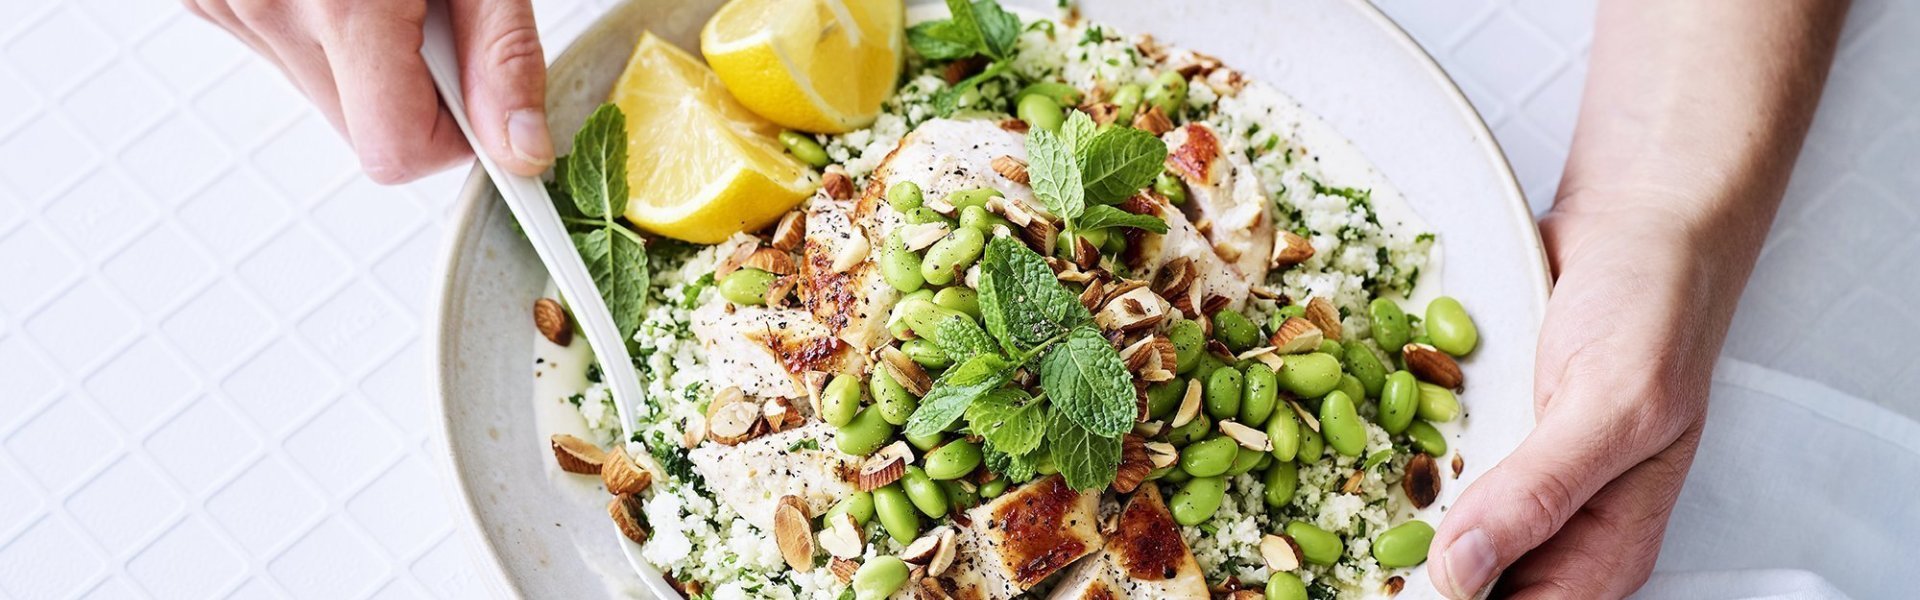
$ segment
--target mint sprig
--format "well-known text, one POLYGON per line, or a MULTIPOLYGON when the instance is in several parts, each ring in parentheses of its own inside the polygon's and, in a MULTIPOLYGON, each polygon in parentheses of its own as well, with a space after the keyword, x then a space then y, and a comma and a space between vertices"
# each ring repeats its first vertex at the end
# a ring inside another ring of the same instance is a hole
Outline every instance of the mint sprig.
POLYGON ((1055 465, 1070 487, 1081 490, 1101 489, 1113 481, 1119 466, 1122 442, 1119 436, 1103 436, 1087 430, 1057 411, 1049 423, 1048 433, 1049 447, 1055 465))
POLYGON ((1039 364, 1041 387, 1051 399, 1057 413, 1097 436, 1116 437, 1131 430, 1137 410, 1131 376, 1117 352, 1099 331, 1091 327, 1080 327, 1075 329, 1063 340, 1048 351, 1039 364))
POLYGON ((1037 351, 1075 328, 1092 322, 1092 316, 1079 302, 1075 294, 1060 284, 1041 256, 1009 237, 995 237, 987 246, 982 260, 979 284, 979 302, 987 329, 1009 353, 1037 351))
POLYGON ((548 188, 564 192, 554 197, 573 242, 583 259, 623 338, 630 340, 642 322, 651 279, 645 242, 638 233, 619 223, 629 199, 629 183, 626 178, 627 138, 624 113, 614 104, 603 104, 589 116, 574 138, 573 153, 556 161, 555 178, 548 188))
POLYGON ((1085 231, 1116 227, 1132 227, 1159 233, 1168 231, 1164 220, 1150 215, 1131 214, 1110 206, 1136 194, 1162 173, 1167 153, 1164 143, 1147 132, 1122 126, 1098 129, 1086 114, 1073 110, 1057 135, 1038 129, 1029 132, 1026 139, 1029 175, 1035 195, 1050 212, 1064 221, 1068 231, 1085 231))
POLYGON ((1009 72, 1021 27, 1019 18, 1001 7, 995 0, 946 0, 951 18, 922 22, 907 29, 908 44, 925 59, 937 61, 961 60, 977 56, 991 61, 982 71, 935 94, 934 105, 940 116, 950 116, 957 108, 959 97, 984 82, 1009 72))

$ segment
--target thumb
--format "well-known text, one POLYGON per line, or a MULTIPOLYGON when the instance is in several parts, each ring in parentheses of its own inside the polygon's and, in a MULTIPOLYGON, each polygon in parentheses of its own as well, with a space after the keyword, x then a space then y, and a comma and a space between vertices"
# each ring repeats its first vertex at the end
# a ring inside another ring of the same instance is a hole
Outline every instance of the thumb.
POLYGON ((554 161, 554 147, 548 131, 545 109, 546 77, 544 55, 530 4, 525 0, 447 0, 461 63, 461 80, 473 126, 482 147, 474 150, 486 153, 509 172, 530 176, 541 174, 554 161))
POLYGON ((1527 552, 1547 541, 1603 486, 1642 459, 1626 444, 1628 427, 1612 427, 1592 421, 1590 413, 1563 410, 1556 413, 1573 418, 1544 418, 1516 451, 1470 486, 1446 515, 1430 549, 1429 575, 1441 592, 1453 598, 1473 598, 1501 572, 1527 552))

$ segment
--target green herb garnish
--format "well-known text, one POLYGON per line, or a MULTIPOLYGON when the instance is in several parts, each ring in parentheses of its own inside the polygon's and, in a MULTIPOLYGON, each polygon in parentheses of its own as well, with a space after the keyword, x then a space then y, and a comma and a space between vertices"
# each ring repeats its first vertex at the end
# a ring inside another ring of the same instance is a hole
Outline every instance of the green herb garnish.
POLYGON ((560 206, 577 213, 565 218, 571 237, 624 339, 630 339, 637 331, 643 319, 650 281, 646 245, 638 233, 618 222, 624 212, 629 197, 626 176, 626 129, 624 114, 613 104, 604 104, 591 114, 574 138, 573 153, 556 162, 556 186, 563 182, 566 193, 555 202, 572 201, 560 206))

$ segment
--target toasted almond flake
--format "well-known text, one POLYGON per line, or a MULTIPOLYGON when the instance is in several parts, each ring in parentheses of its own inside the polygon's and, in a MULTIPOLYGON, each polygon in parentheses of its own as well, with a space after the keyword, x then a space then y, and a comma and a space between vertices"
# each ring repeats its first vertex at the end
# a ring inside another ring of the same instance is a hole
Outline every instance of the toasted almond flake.
POLYGON ((1167 427, 1163 421, 1154 420, 1152 421, 1144 421, 1136 423, 1131 431, 1146 438, 1151 438, 1156 436, 1167 427))
POLYGON ((549 439, 558 464, 563 471, 579 474, 596 475, 602 473, 602 466, 606 460, 606 452, 591 443, 570 434, 555 434, 549 439))
POLYGON ((770 245, 774 248, 785 251, 793 251, 800 248, 804 244, 805 228, 805 213, 800 210, 793 210, 782 216, 772 235, 770 245))
POLYGON ((1408 369, 1420 380, 1450 389, 1457 389, 1463 385, 1463 375, 1456 361, 1449 355, 1428 344, 1410 343, 1402 347, 1402 356, 1408 369))
POLYGON ((1288 230, 1281 229, 1277 231, 1270 259, 1270 268, 1284 268, 1294 266, 1311 258, 1316 251, 1308 240, 1288 230))
POLYGON ((1305 317, 1314 325, 1320 329, 1323 335, 1328 339, 1338 340, 1343 337, 1343 332, 1338 311, 1328 299, 1317 296, 1309 299, 1305 307, 1305 317))
POLYGON ((636 544, 644 544, 648 537, 648 532, 643 524, 643 506, 642 501, 635 493, 619 494, 609 502, 607 509, 609 515, 624 536, 636 544))
POLYGON ((1452 474, 1454 479, 1458 479, 1461 475, 1464 469, 1464 461, 1462 455, 1456 451, 1452 458, 1451 463, 1452 474))
POLYGON ((1141 372, 1141 379, 1149 383, 1158 383, 1173 380, 1176 376, 1174 372, 1166 369, 1158 368, 1153 368, 1141 372))
POLYGON ((1434 458, 1424 453, 1415 453, 1407 464, 1401 483, 1406 496, 1415 508, 1424 509, 1436 500, 1440 490, 1441 483, 1436 462, 1434 458))
POLYGON ((1261 356, 1277 352, 1275 347, 1269 346, 1260 346, 1245 351, 1235 356, 1235 361, 1242 361, 1250 359, 1255 359, 1261 356))
POLYGON ((1009 155, 1002 155, 991 160, 990 166, 994 171, 1010 181, 1024 185, 1031 184, 1026 162, 1009 155))
POLYGON ((1389 597, 1394 596, 1403 591, 1405 584, 1405 579, 1397 575, 1391 577, 1386 580, 1383 587, 1384 591, 1389 597))
POLYGON ((770 431, 775 434, 800 425, 804 420, 790 398, 778 397, 763 403, 762 408, 762 417, 766 422, 770 431))
POLYGON ((686 449, 692 449, 698 446, 707 436, 705 416, 696 414, 688 417, 682 424, 682 446, 686 449))
POLYGON ((778 275, 789 275, 795 273, 795 266, 791 254, 786 251, 768 247, 761 247, 749 254, 740 266, 744 268, 754 268, 778 275))
POLYGON ((1268 569, 1279 572, 1290 572, 1298 570, 1302 565, 1303 557, 1302 552, 1297 543, 1291 537, 1284 535, 1268 534, 1262 537, 1259 547, 1262 559, 1268 569))
POLYGON ((1163 320, 1167 315, 1171 308, 1167 301, 1144 286, 1134 288, 1114 297, 1095 315, 1095 321, 1103 330, 1114 331, 1133 331, 1151 328, 1163 320))
POLYGON ((932 379, 922 366, 915 362, 896 346, 884 346, 880 352, 881 364, 895 381, 903 386, 916 397, 925 396, 931 389, 932 379))
POLYGON ((1280 354, 1292 354, 1311 351, 1319 347, 1325 338, 1321 329, 1312 322, 1302 317, 1288 317, 1270 337, 1270 341, 1280 354))
POLYGON ((1319 421, 1316 416, 1306 409, 1295 400, 1287 400, 1287 403, 1295 413, 1302 423, 1309 427, 1313 432, 1320 432, 1321 430, 1319 421))
POLYGON ((706 419, 709 438, 718 443, 726 445, 734 445, 756 437, 765 428, 761 419, 761 410, 758 404, 748 399, 735 386, 722 390, 710 403, 706 419))
POLYGON ((863 263, 868 256, 871 249, 866 237, 862 235, 853 235, 843 240, 837 249, 831 267, 832 272, 844 273, 863 263))
POLYGON ((744 264, 747 259, 758 249, 758 245, 752 243, 738 244, 731 253, 716 265, 715 276, 716 280, 723 278, 744 264))
POLYGON ((814 541, 812 528, 805 504, 798 496, 788 495, 780 499, 774 513, 774 530, 776 542, 781 555, 790 568, 799 572, 809 572, 813 567, 814 541))
POLYGON ((916 539, 903 548, 896 557, 908 563, 923 566, 929 564, 933 557, 937 553, 939 544, 939 532, 930 532, 916 539))
POLYGON ((1273 370, 1277 371, 1281 369, 1285 364, 1283 355, 1275 353, 1268 353, 1256 356, 1254 358, 1273 370))
POLYGON ((851 199, 855 193, 852 181, 843 171, 829 169, 823 174, 822 183, 822 188, 830 198, 837 200, 844 200, 851 199))
POLYGON ((651 474, 642 468, 622 449, 616 448, 606 453, 607 458, 600 471, 604 486, 611 493, 617 495, 638 493, 646 489, 651 481, 651 474))
POLYGON ((1365 472, 1362 470, 1356 470, 1350 474, 1344 482, 1341 488, 1342 493, 1353 495, 1359 495, 1363 487, 1365 472))
POLYGON ((1200 411, 1202 403, 1202 386, 1198 380, 1189 380, 1182 402, 1176 412, 1175 416, 1169 425, 1176 429, 1186 425, 1195 419, 1200 411))
POLYGON ((951 228, 944 222, 935 221, 926 223, 904 225, 900 228, 901 242, 906 249, 912 251, 919 251, 932 246, 951 232, 951 228))
POLYGON ((764 300, 768 306, 776 308, 784 306, 786 301, 797 285, 798 281, 798 275, 788 275, 775 278, 770 284, 764 300))
POLYGON ((841 513, 828 519, 819 535, 818 541, 821 548, 827 551, 830 555, 844 559, 859 558, 863 553, 865 543, 859 526, 853 515, 846 513, 841 513))
POLYGON ((537 300, 533 307, 533 316, 537 330, 551 343, 564 347, 570 345, 573 335, 573 330, 568 316, 565 310, 557 300, 543 297, 537 300))
POLYGON ((871 491, 891 484, 897 481, 904 475, 906 468, 914 459, 911 447, 903 441, 896 441, 877 451, 863 460, 856 478, 856 487, 863 491, 871 491))
POLYGON ((1273 450, 1272 442, 1268 435, 1259 430, 1231 420, 1223 420, 1217 425, 1222 434, 1232 439, 1242 447, 1251 450, 1263 452, 1269 452, 1273 450))
POLYGON ((1170 442, 1152 442, 1144 445, 1150 460, 1156 469, 1167 468, 1177 463, 1179 458, 1178 451, 1170 442))
POLYGON ((1157 106, 1153 106, 1148 110, 1137 115, 1132 124, 1133 128, 1141 130, 1157 137, 1173 129, 1173 124, 1166 114, 1157 106))

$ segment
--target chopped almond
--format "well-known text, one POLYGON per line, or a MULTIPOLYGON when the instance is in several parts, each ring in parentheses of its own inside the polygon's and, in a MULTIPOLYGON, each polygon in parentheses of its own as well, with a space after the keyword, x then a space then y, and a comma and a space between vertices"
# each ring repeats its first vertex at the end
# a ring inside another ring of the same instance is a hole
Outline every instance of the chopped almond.
POLYGON ((1407 465, 1401 482, 1403 490, 1411 503, 1417 508, 1425 508, 1430 505, 1437 499, 1441 484, 1436 461, 1430 456, 1424 453, 1415 453, 1407 465))
POLYGON ((624 536, 636 544, 644 544, 648 537, 648 532, 643 525, 642 510, 642 502, 637 495, 629 493, 619 495, 610 501, 607 509, 610 516, 624 536))
POLYGON ((550 298, 540 298, 534 304, 533 315, 537 330, 549 341, 563 347, 570 345, 573 336, 573 332, 569 317, 559 302, 550 298))
POLYGON ((914 459, 912 449, 903 441, 895 441, 872 454, 863 461, 856 477, 856 486, 862 491, 871 491, 891 484, 897 481, 904 475, 906 468, 914 459))
POLYGON ((1457 389, 1463 385, 1463 374, 1455 360, 1449 355, 1430 345, 1417 343, 1408 343, 1401 349, 1407 368, 1419 379, 1449 389, 1457 389))
POLYGON ((864 552, 864 538, 853 514, 841 513, 828 519, 819 535, 819 546, 833 556, 845 559, 859 558, 864 552))
POLYGON ((1294 266, 1311 258, 1316 251, 1308 240, 1290 231, 1278 230, 1270 258, 1270 267, 1278 269, 1294 266))
POLYGON ((651 475, 637 464, 623 449, 617 448, 607 454, 607 459, 600 472, 604 484, 609 492, 616 495, 635 494, 647 488, 651 481, 651 475))
POLYGON ((786 251, 768 247, 760 247, 747 256, 740 266, 744 268, 753 268, 779 275, 789 275, 795 273, 795 265, 792 256, 786 251))
POLYGON ((1298 570, 1302 566, 1303 554, 1297 543, 1290 537, 1283 534, 1270 534, 1263 536, 1259 546, 1261 556, 1268 569, 1278 572, 1290 572, 1298 570))
POLYGON ((1176 411, 1175 418, 1171 421, 1170 426, 1176 428, 1183 427, 1199 415, 1202 403, 1202 384, 1197 380, 1189 380, 1182 402, 1176 411))
POLYGON ((1269 452, 1273 450, 1273 445, 1268 435, 1262 431, 1231 420, 1223 420, 1217 425, 1222 434, 1233 440, 1242 447, 1251 450, 1263 452, 1269 452))
POLYGON ((1123 437, 1120 463, 1117 468, 1116 474, 1111 486, 1117 493, 1131 493, 1148 477, 1155 468, 1145 448, 1144 439, 1137 435, 1130 434, 1123 437))
POLYGON ((922 366, 915 362, 896 346, 884 346, 880 352, 881 364, 893 379, 916 397, 925 396, 931 389, 932 379, 922 366))
POLYGON ((864 262, 868 256, 871 249, 870 245, 865 236, 859 235, 853 235, 843 240, 834 254, 831 270, 836 273, 845 273, 864 262))
POLYGON ((1305 317, 1314 325, 1320 329, 1324 336, 1337 341, 1343 337, 1343 329, 1338 311, 1327 298, 1317 296, 1310 299, 1305 306, 1305 317))
POLYGON ((837 200, 844 200, 851 199, 854 194, 852 181, 843 170, 828 169, 823 175, 822 186, 830 198, 837 200))
POLYGON ((1320 328, 1307 319, 1299 317, 1288 317, 1269 338, 1276 351, 1282 354, 1292 354, 1311 351, 1319 347, 1325 338, 1320 328))
POLYGON ((600 474, 607 454, 598 447, 584 440, 570 434, 554 434, 550 441, 554 453, 559 466, 564 471, 578 474, 595 475, 600 474))
POLYGON ((785 251, 793 251, 802 247, 805 234, 805 212, 798 210, 787 212, 780 220, 774 231, 770 244, 774 248, 785 251))
POLYGON ((813 567, 814 542, 810 519, 804 503, 798 496, 788 495, 782 497, 774 513, 774 532, 778 548, 785 562, 794 570, 800 572, 809 572, 813 567))
POLYGON ((710 402, 706 422, 709 438, 723 445, 734 445, 756 437, 764 430, 760 406, 745 397, 737 387, 730 387, 723 390, 710 402))
POLYGON ((993 158, 989 165, 994 171, 1010 181, 1024 185, 1030 184, 1030 178, 1026 162, 1022 160, 1009 155, 1004 155, 993 158))

